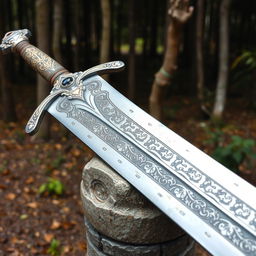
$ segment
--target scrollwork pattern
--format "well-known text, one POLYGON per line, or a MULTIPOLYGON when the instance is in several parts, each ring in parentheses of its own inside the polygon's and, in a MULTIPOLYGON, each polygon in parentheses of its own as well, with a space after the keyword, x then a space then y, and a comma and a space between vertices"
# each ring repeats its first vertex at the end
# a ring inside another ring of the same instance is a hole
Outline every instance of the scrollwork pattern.
POLYGON ((47 70, 51 71, 55 71, 56 67, 55 61, 46 54, 35 47, 33 46, 26 48, 25 51, 24 55, 30 62, 31 66, 42 71, 47 71, 47 70))
POLYGON ((193 190, 185 183, 181 179, 174 175, 157 162, 151 157, 133 144, 133 143, 117 132, 90 112, 78 108, 71 101, 64 97, 57 105, 57 109, 59 112, 66 113, 67 117, 77 121, 83 125, 118 153, 139 169, 145 174, 156 182, 178 201, 184 205, 191 211, 202 219, 217 232, 238 249, 247 255, 252 256, 256 254, 256 244, 255 237, 249 232, 235 222, 211 203, 208 201, 195 190, 193 190))
POLYGON ((123 134, 133 141, 134 143, 150 153, 153 157, 157 157, 163 164, 185 179, 205 195, 209 197, 221 207, 235 217, 237 217, 254 232, 256 233, 256 226, 251 220, 256 211, 241 201, 239 212, 237 215, 238 209, 234 207, 237 197, 229 192, 223 187, 215 182, 204 173, 181 156, 171 148, 151 134, 125 114, 110 100, 108 92, 101 89, 101 84, 97 79, 88 83, 86 86, 87 93, 93 96, 93 102, 100 115, 123 134))
POLYGON ((234 195, 229 192, 223 187, 215 182, 204 173, 190 163, 176 152, 146 130, 121 111, 110 99, 107 91, 102 90, 100 80, 94 80, 84 85, 85 89, 84 95, 87 100, 87 104, 91 111, 97 115, 102 119, 108 121, 111 126, 119 130, 123 134, 128 137, 128 139, 144 150, 148 151, 151 155, 159 160, 174 173, 179 175, 193 186, 211 199, 217 204, 236 218, 238 218, 245 225, 254 232, 256 232, 256 228, 255 221, 251 221, 256 213, 253 209, 240 200, 239 204, 236 203, 239 199, 234 195))

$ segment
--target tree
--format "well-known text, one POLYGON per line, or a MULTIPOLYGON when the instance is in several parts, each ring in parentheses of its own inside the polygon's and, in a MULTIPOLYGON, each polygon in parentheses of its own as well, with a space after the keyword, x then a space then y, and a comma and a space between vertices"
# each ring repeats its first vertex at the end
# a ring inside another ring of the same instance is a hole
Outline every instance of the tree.
POLYGON ((75 37, 75 45, 72 45, 74 55, 73 60, 74 65, 74 70, 80 70, 81 54, 81 46, 80 48, 81 42, 81 32, 82 32, 80 12, 80 1, 78 0, 74 0, 76 1, 72 1, 72 12, 71 12, 74 18, 73 19, 73 26, 72 24, 73 30, 73 37, 75 37))
POLYGON ((203 112, 207 111, 204 102, 204 62, 203 45, 204 37, 203 39, 204 33, 204 21, 205 15, 204 17, 205 11, 205 0, 199 0, 197 1, 196 12, 196 62, 197 82, 197 96, 199 100, 201 109, 203 112))
MULTIPOLYGON (((36 23, 37 41, 37 45, 39 49, 48 54, 49 54, 50 49, 49 38, 49 3, 47 0, 36 0, 35 5, 36 3, 36 23)), ((44 98, 48 96, 49 92, 49 82, 48 82, 38 74, 37 75, 37 104, 40 104, 44 98)), ((49 118, 45 117, 42 123, 39 131, 36 136, 37 138, 46 139, 48 138, 50 134, 49 123, 49 118)))
POLYGON ((212 116, 212 120, 216 121, 220 121, 222 118, 224 110, 226 99, 226 95, 228 79, 228 75, 229 67, 228 69, 229 47, 229 14, 230 0, 222 0, 220 4, 220 11, 219 38, 219 65, 218 78, 216 92, 215 101, 212 116))
POLYGON ((1 82, 0 80, 1 86, 1 92, 2 112, 2 116, 3 120, 7 122, 11 122, 16 121, 17 117, 16 116, 14 100, 13 95, 12 86, 11 82, 9 78, 9 75, 7 71, 7 63, 6 56, 0 55, 0 72, 1 82))
MULTIPOLYGON (((3 120, 7 122, 16 121, 17 117, 16 116, 14 100, 13 95, 12 85, 9 77, 9 73, 7 70, 9 66, 8 63, 7 57, 3 55, 2 56, 0 52, 0 74, 1 94, 2 112, 2 116, 3 120)), ((7 31, 3 31, 6 29, 5 23, 6 25, 5 17, 4 19, 5 16, 3 12, 5 9, 5 1, 0 1, 0 34, 2 35, 7 31)))
MULTIPOLYGON (((111 32, 111 18, 110 1, 108 0, 101 0, 102 20, 102 35, 101 39, 100 58, 100 63, 103 63, 109 61, 110 46, 111 32)), ((104 75, 104 77, 107 81, 108 78, 108 75, 104 75)))
POLYGON ((183 29, 183 25, 187 22, 192 15, 193 11, 193 7, 189 5, 189 0, 170 0, 170 7, 168 11, 169 16, 171 17, 171 21, 167 28, 166 44, 166 48, 164 56, 164 60, 162 66, 159 71, 155 74, 155 78, 152 86, 151 93, 149 100, 149 106, 150 114, 161 121, 163 114, 163 102, 165 90, 166 88, 171 82, 172 77, 177 67, 177 58, 183 29))
POLYGON ((53 33, 52 48, 54 57, 57 62, 62 63, 61 48, 61 40, 62 24, 62 0, 56 0, 54 1, 53 2, 54 6, 52 7, 54 8, 53 13, 53 33))
POLYGON ((128 77, 128 95, 129 99, 134 100, 135 96, 135 29, 134 4, 134 0, 130 0, 129 3, 129 58, 128 77))

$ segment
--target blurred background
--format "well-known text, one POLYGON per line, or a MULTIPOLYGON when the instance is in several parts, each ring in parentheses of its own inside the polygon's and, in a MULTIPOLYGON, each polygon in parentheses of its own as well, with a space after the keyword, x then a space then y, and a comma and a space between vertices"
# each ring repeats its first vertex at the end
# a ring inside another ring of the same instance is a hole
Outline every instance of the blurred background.
MULTIPOLYGON (((136 1, 106 0, 0 0, 0 37, 12 30, 27 28, 32 32, 31 42, 58 61, 71 72, 82 71, 97 64, 113 60, 123 60, 126 65, 125 71, 105 77, 114 87, 145 110, 149 112, 173 130, 254 185, 256 184, 255 157, 255 147, 256 123, 255 117, 256 75, 256 1, 225 0, 221 1, 194 0, 189 2, 185 0, 140 0, 136 1), (164 82, 159 84, 159 79, 164 82)), ((50 90, 48 83, 40 78, 21 58, 14 54, 0 55, 0 195, 2 199, 0 203, 0 255, 84 255, 86 248, 83 232, 83 216, 79 199, 79 186, 82 169, 85 164, 94 154, 48 115, 45 119, 42 128, 37 136, 29 137, 24 133, 24 127, 31 114, 50 90)), ((198 255, 207 254, 199 249, 198 255)))

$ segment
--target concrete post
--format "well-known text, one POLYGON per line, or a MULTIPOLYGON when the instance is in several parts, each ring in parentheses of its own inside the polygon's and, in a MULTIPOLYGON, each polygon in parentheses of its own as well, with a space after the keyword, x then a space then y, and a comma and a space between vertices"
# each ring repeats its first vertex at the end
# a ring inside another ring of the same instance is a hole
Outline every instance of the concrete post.
POLYGON ((193 256, 194 241, 182 230, 161 212, 138 191, 101 160, 94 158, 84 167, 81 185, 81 194, 85 218, 87 245, 87 256, 103 256, 107 255, 120 256, 193 256))

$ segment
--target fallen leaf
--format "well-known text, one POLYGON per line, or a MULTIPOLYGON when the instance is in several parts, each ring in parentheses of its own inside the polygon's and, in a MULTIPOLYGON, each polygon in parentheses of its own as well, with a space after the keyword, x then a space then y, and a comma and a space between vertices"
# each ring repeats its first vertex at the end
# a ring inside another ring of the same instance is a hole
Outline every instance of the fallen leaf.
POLYGON ((5 188, 6 190, 7 186, 3 184, 0 184, 0 189, 4 190, 5 188))
POLYGON ((36 202, 29 202, 31 203, 27 203, 27 206, 34 209, 38 208, 38 203, 36 202))
POLYGON ((30 192, 30 188, 26 187, 24 187, 23 190, 25 193, 29 193, 30 192))
POLYGON ((52 202, 53 204, 58 205, 60 204, 60 201, 55 199, 53 199, 52 202))
POLYGON ((34 235, 36 236, 34 237, 39 237, 40 235, 41 234, 37 231, 37 233, 36 231, 34 235))
POLYGON ((4 197, 9 200, 14 200, 16 198, 16 194, 12 193, 9 193, 4 197))
POLYGON ((53 234, 47 233, 45 234, 44 235, 44 240, 49 243, 51 242, 54 236, 53 234))
POLYGON ((73 221, 69 222, 65 221, 67 222, 63 222, 62 225, 65 230, 70 229, 76 225, 77 223, 73 221))
POLYGON ((73 149, 72 152, 71 152, 73 156, 77 157, 81 155, 81 151, 77 149, 73 149))
POLYGON ((31 176, 27 178, 25 182, 26 184, 30 184, 34 183, 34 178, 31 176))
POLYGON ((71 246, 67 245, 63 246, 62 249, 63 253, 69 253, 71 250, 71 246))
POLYGON ((63 207, 62 210, 64 213, 69 213, 70 212, 70 208, 66 207, 63 207))
POLYGON ((23 255, 19 253, 19 251, 14 248, 9 248, 6 250, 10 252, 11 253, 7 255, 11 256, 19 256, 23 255))
POLYGON ((86 249, 86 243, 83 241, 79 241, 77 244, 77 249, 78 247, 81 251, 85 251, 86 249))
POLYGON ((55 144, 55 148, 58 150, 62 149, 62 145, 60 144, 55 144))
POLYGON ((60 228, 61 224, 59 221, 55 220, 53 220, 52 225, 51 223, 50 229, 54 230, 60 228))
POLYGON ((4 177, 5 176, 10 174, 10 170, 8 169, 3 170, 1 173, 4 177))
POLYGON ((39 252, 38 249, 37 249, 33 247, 30 249, 30 250, 33 256, 34 255, 38 255, 39 252))

